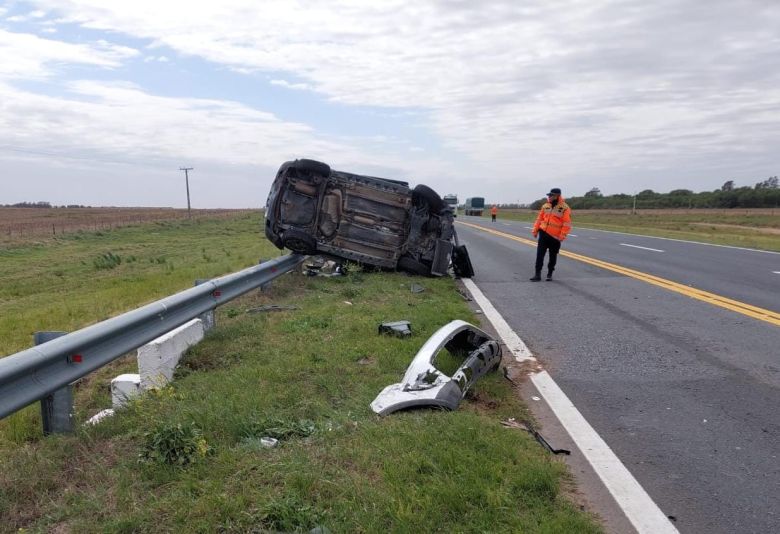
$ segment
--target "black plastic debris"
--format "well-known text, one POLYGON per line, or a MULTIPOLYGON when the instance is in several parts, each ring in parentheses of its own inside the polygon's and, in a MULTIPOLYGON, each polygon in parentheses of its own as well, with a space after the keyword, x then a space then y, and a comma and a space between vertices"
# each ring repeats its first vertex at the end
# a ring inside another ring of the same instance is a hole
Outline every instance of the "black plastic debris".
POLYGON ((457 292, 465 301, 470 302, 472 301, 472 299, 469 295, 462 291, 458 289, 457 288, 457 292))
POLYGON ((380 334, 393 335, 397 337, 409 337, 412 335, 410 322, 406 320, 390 322, 381 323, 378 328, 378 333, 380 334))
POLYGON ((542 446, 549 452, 557 455, 559 454, 568 455, 572 453, 566 449, 557 449, 553 448, 539 432, 535 430, 532 424, 528 422, 519 422, 512 418, 509 419, 500 423, 504 426, 511 428, 517 428, 529 432, 535 439, 542 446))

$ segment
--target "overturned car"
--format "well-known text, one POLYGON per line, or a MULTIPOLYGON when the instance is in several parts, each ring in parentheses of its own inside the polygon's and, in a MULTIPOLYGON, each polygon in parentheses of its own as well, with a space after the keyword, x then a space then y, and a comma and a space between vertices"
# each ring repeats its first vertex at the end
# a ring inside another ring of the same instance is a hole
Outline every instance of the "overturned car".
POLYGON ((451 209, 434 190, 421 184, 413 189, 405 182, 332 170, 327 164, 313 160, 301 159, 283 163, 276 176, 267 200, 265 218, 265 234, 275 246, 303 254, 325 254, 381 268, 402 270, 417 274, 432 276, 444 276, 451 265, 457 276, 472 277, 473 271, 466 247, 458 243, 451 209))

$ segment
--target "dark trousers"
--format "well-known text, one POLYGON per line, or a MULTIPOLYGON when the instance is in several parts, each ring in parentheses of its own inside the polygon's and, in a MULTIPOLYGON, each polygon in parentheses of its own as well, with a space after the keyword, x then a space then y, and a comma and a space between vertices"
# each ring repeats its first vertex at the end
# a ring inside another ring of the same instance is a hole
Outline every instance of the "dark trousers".
POLYGON ((492 214, 491 217, 492 217, 492 221, 495 222, 496 220, 496 215, 492 214))
POLYGON ((552 273, 556 267, 557 257, 562 242, 552 237, 545 232, 540 230, 538 238, 537 253, 535 268, 535 274, 541 275, 545 255, 549 249, 548 273, 552 273))

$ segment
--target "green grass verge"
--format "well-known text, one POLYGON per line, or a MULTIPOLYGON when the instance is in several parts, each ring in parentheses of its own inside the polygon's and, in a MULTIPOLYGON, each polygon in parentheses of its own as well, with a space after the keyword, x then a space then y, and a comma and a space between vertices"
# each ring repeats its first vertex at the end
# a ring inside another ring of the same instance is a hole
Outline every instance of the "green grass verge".
MULTIPOLYGON (((261 214, 240 214, 228 219, 201 219, 190 221, 167 221, 109 230, 71 234, 52 240, 0 246, 0 357, 30 348, 34 331, 73 331, 190 287, 200 278, 210 278, 242 269, 280 254, 260 233, 261 214)), ((37 407, 30 407, 0 422, 0 449, 5 441, 16 443, 41 436, 41 424, 37 407)), ((99 393, 108 398, 104 386, 96 390, 90 378, 80 383, 76 393, 79 409, 92 408, 99 393)), ((119 361, 97 373, 98 383, 104 384, 103 378, 132 368, 133 362, 119 361)))
MULTIPOLYGON (((580 227, 686 240, 775 251, 780 251, 780 215, 747 215, 736 210, 734 214, 726 214, 721 210, 708 214, 703 211, 693 213, 645 210, 635 215, 614 213, 580 212, 575 211, 573 213, 573 228, 580 227)), ((499 212, 499 220, 504 219, 531 222, 535 220, 536 214, 527 211, 515 212, 504 210, 499 212)), ((489 213, 482 218, 490 219, 489 213)))
POLYGON ((0 445, 0 524, 12 532, 21 527, 31 532, 226 532, 305 531, 321 524, 332 532, 600 532, 599 524, 565 498, 570 483, 563 463, 546 453, 528 434, 499 425, 506 417, 526 418, 526 410, 500 372, 480 379, 457 412, 422 410, 378 418, 368 404, 385 385, 398 381, 421 344, 438 328, 454 318, 476 320, 449 279, 413 279, 400 274, 354 272, 345 278, 311 278, 290 274, 276 280, 268 293, 253 292, 218 310, 218 327, 187 353, 173 386, 146 396, 98 427, 80 428, 76 434, 0 445), (414 335, 406 340, 377 335, 379 321, 411 319, 414 335), (297 305, 300 310, 252 314, 246 310, 268 303, 297 305), (268 435, 280 437, 280 446, 269 450, 259 445, 259 438, 268 435), (409 287, 412 279, 426 287, 425 293, 412 294, 409 287), (159 461, 169 457, 175 465, 159 461))

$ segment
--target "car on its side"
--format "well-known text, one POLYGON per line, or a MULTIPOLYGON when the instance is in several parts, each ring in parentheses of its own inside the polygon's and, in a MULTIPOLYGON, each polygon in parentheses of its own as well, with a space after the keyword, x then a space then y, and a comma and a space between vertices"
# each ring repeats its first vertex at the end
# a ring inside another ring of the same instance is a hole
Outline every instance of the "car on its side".
POLYGON ((407 182, 354 174, 331 169, 329 165, 315 160, 301 159, 282 164, 271 187, 265 210, 265 234, 279 249, 286 248, 301 254, 323 254, 381 268, 402 270, 417 274, 432 276, 444 276, 451 265, 457 276, 472 277, 473 271, 466 247, 458 243, 451 209, 434 190, 421 184, 411 190, 407 182))

